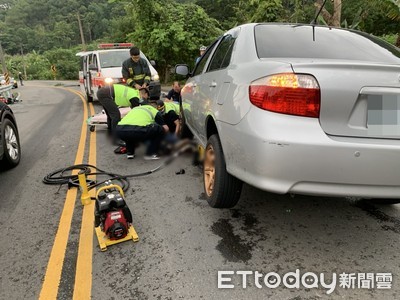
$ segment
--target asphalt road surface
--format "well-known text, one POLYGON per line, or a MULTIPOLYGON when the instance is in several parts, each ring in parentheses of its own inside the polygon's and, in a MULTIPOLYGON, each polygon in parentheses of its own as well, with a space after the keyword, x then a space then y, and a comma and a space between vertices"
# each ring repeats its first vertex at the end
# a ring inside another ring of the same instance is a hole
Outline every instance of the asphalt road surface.
MULTIPOLYGON (((81 154, 83 163, 93 162, 100 169, 119 174, 135 174, 156 168, 161 161, 144 161, 142 147, 133 161, 113 153, 114 147, 106 140, 105 130, 100 128, 94 133, 89 132, 84 123, 84 107, 75 82, 27 82, 19 88, 23 101, 12 105, 18 123, 22 147, 22 161, 14 170, 0 172, 0 299, 241 299, 400 299, 400 205, 383 206, 353 199, 280 195, 268 193, 245 185, 238 205, 233 209, 220 210, 210 208, 204 198, 201 169, 191 164, 191 154, 185 154, 163 169, 150 175, 131 179, 125 199, 133 214, 133 224, 139 236, 139 242, 128 241, 109 247, 104 253, 100 250, 93 228, 93 205, 82 207, 79 191, 62 186, 42 184, 42 179, 50 172, 76 164, 81 154), (82 134, 86 136, 85 150, 78 150, 82 134), (179 169, 184 169, 186 174, 176 175, 179 169)), ((94 111, 101 111, 99 104, 94 102, 94 111)))

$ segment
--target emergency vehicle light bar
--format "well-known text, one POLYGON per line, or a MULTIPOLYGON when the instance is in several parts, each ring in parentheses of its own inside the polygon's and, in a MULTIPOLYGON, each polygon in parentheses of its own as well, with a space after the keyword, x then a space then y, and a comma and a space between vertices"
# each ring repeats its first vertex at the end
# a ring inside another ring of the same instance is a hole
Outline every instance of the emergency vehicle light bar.
POLYGON ((131 43, 105 43, 103 44, 98 44, 98 48, 102 49, 113 48, 127 48, 135 46, 131 43))

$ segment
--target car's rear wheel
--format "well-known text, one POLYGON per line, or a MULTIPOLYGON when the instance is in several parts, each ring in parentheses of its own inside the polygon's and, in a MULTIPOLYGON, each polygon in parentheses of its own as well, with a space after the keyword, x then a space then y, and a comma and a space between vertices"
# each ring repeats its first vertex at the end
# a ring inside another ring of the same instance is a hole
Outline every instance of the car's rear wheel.
POLYGON ((218 135, 214 134, 208 140, 205 151, 203 167, 204 187, 207 200, 210 206, 216 208, 230 208, 236 205, 240 197, 242 186, 242 182, 227 172, 226 165, 220 141, 218 135))
POLYGON ((375 198, 377 199, 370 199, 369 201, 375 204, 389 205, 394 204, 398 204, 400 203, 400 199, 395 199, 387 198, 381 199, 375 198))
POLYGON ((15 126, 9 119, 5 119, 3 123, 3 130, 2 135, 3 139, 2 140, 4 152, 3 158, 1 162, 1 165, 6 168, 10 168, 16 166, 20 162, 21 152, 18 132, 15 126))

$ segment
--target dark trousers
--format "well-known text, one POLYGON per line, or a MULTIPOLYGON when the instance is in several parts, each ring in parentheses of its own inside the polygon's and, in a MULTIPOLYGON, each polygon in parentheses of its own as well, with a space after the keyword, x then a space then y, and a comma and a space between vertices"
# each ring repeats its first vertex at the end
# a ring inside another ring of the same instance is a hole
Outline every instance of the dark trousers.
POLYGON ((117 125, 116 129, 116 133, 119 138, 126 142, 127 153, 131 154, 135 154, 135 149, 140 142, 144 142, 149 141, 149 143, 146 151, 146 155, 150 155, 157 154, 159 150, 161 141, 162 141, 164 134, 163 130, 161 126, 157 124, 153 124, 146 126, 124 125, 117 125))
POLYGON ((106 86, 101 88, 100 88, 97 93, 97 97, 99 101, 103 107, 106 113, 107 117, 107 123, 109 132, 111 133, 113 138, 115 139, 116 135, 115 130, 118 123, 121 119, 121 115, 117 105, 116 104, 114 98, 115 98, 114 94, 114 90, 112 86, 106 86))

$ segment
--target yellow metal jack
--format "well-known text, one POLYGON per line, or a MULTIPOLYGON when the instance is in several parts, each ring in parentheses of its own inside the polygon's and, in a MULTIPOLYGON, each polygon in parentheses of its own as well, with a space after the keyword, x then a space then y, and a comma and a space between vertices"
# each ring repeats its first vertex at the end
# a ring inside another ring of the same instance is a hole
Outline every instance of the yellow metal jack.
MULTIPOLYGON (((94 227, 96 234, 101 251, 106 251, 108 246, 131 240, 134 242, 138 242, 139 238, 137 233, 131 223, 129 225, 127 235, 123 238, 112 240, 108 237, 106 233, 103 231, 101 226, 94 227)), ((110 191, 116 190, 123 199, 124 195, 122 188, 118 185, 112 184, 102 187, 97 190, 96 197, 96 201, 102 201, 100 193, 110 191)), ((115 194, 110 198, 116 199, 115 194)), ((96 204, 98 210, 99 204, 96 204)))
POLYGON ((205 149, 200 145, 198 145, 198 159, 201 163, 204 159, 205 155, 205 149))
POLYGON ((81 189, 81 201, 82 205, 87 205, 91 203, 91 199, 89 194, 88 189, 86 178, 86 174, 85 173, 81 171, 78 175, 79 182, 81 189))
POLYGON ((130 224, 128 233, 124 238, 116 240, 110 240, 105 233, 101 230, 100 226, 95 228, 96 235, 98 240, 101 251, 105 251, 107 250, 107 246, 109 246, 123 242, 130 240, 133 240, 134 242, 138 242, 139 238, 133 226, 131 225, 130 224))

